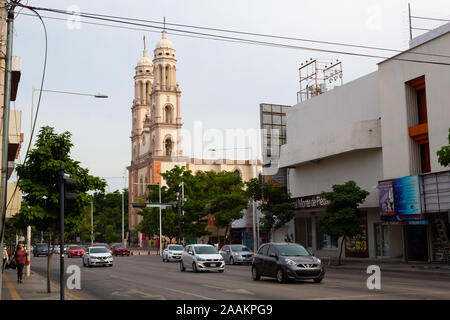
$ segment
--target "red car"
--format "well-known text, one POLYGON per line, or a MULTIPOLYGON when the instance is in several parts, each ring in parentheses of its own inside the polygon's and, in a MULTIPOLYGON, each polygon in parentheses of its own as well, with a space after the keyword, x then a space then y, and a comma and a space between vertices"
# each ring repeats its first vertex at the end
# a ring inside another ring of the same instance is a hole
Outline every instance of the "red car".
POLYGON ((130 256, 130 251, 126 245, 122 243, 116 243, 112 245, 111 248, 112 255, 119 256, 117 255, 122 255, 130 256))
POLYGON ((80 246, 72 245, 71 247, 70 245, 67 251, 67 254, 68 258, 77 257, 82 257, 84 254, 85 250, 80 246))

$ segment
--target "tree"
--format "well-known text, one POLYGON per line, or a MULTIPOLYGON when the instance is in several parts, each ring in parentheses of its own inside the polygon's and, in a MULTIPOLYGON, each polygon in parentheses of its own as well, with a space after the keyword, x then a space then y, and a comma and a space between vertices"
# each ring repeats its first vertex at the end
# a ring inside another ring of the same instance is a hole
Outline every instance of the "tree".
POLYGON ((325 214, 319 218, 319 227, 322 232, 333 237, 342 237, 339 258, 339 266, 341 263, 342 249, 343 249, 345 238, 354 236, 360 232, 361 219, 363 215, 363 211, 359 210, 358 208, 364 201, 369 194, 370 193, 362 189, 353 181, 349 181, 344 184, 332 186, 333 191, 329 192, 322 192, 322 196, 326 199, 330 201, 325 210, 325 214))
POLYGON ((449 145, 445 146, 441 146, 443 147, 441 149, 437 151, 438 161, 439 162, 441 166, 446 167, 446 166, 450 166, 450 127, 449 129, 449 133, 448 137, 449 145))
POLYGON ((293 219, 295 215, 294 204, 290 199, 290 195, 287 191, 285 186, 279 184, 273 181, 263 182, 255 177, 246 183, 248 196, 259 202, 258 208, 263 214, 260 221, 261 229, 269 232, 278 229, 293 219))
MULTIPOLYGON (((71 141, 71 135, 68 131, 58 135, 52 127, 46 126, 41 128, 34 148, 29 153, 28 157, 23 165, 17 165, 16 169, 19 180, 18 185, 23 194, 23 201, 19 212, 12 219, 15 228, 24 230, 28 224, 33 226, 39 231, 46 231, 50 233, 53 244, 59 235, 59 216, 60 206, 59 202, 60 188, 59 184, 60 174, 60 163, 64 164, 65 172, 78 181, 74 191, 77 195, 77 200, 71 204, 67 203, 65 213, 64 227, 69 233, 81 226, 84 208, 89 202, 88 190, 103 190, 106 184, 104 180, 89 174, 89 170, 81 167, 79 162, 74 160, 70 156, 70 152, 73 145, 71 141)), ((47 292, 50 292, 50 264, 53 253, 49 251, 47 266, 47 292)))

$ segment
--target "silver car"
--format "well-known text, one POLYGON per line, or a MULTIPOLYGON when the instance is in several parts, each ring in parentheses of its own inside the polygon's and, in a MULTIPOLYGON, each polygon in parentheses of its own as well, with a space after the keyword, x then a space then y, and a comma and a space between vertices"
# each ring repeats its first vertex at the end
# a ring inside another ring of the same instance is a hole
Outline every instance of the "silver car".
POLYGON ((211 245, 203 244, 193 244, 185 247, 182 256, 180 263, 180 269, 183 273, 188 268, 192 269, 194 272, 205 271, 213 271, 224 272, 225 267, 225 263, 222 256, 218 252, 216 248, 211 245))
POLYGON ((251 264, 253 260, 254 253, 247 247, 243 245, 235 244, 231 244, 233 245, 224 245, 219 252, 224 259, 226 263, 232 264, 238 264, 247 263, 251 264))
POLYGON ((181 259, 182 254, 183 250, 183 245, 171 244, 167 246, 167 248, 163 250, 162 258, 163 262, 178 261, 182 260, 181 259))

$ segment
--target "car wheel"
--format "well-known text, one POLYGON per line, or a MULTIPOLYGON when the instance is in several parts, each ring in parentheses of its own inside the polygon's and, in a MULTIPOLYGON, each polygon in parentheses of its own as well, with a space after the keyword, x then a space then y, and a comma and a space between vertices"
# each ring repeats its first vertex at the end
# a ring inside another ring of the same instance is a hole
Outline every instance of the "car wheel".
POLYGON ((277 281, 280 283, 285 283, 286 281, 286 279, 284 271, 280 268, 277 271, 277 281))
POLYGON ((316 283, 321 283, 323 279, 324 278, 317 278, 312 280, 316 283))
POLYGON ((219 273, 223 273, 225 271, 223 270, 219 270, 219 273))
POLYGON ((261 278, 260 274, 257 271, 256 267, 253 267, 252 270, 252 276, 253 280, 260 280, 260 276, 261 278))
POLYGON ((194 261, 192 265, 193 271, 193 272, 198 273, 198 269, 196 264, 194 261))
POLYGON ((183 261, 181 261, 180 264, 180 269, 183 273, 184 271, 185 273, 186 269, 184 265, 183 261))
POLYGON ((162 261, 165 262, 165 258, 163 254, 162 259, 162 261))

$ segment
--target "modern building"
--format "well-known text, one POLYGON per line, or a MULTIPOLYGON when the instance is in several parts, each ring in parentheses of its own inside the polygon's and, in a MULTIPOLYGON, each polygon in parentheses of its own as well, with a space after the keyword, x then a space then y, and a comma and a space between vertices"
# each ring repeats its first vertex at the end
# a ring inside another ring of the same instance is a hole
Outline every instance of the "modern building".
POLYGON ((316 220, 324 211, 327 201, 320 196, 321 191, 330 191, 333 185, 353 180, 370 194, 360 208, 365 212, 366 218, 361 221, 361 233, 352 239, 345 239, 345 257, 350 258, 374 258, 407 261, 447 261, 449 256, 450 219, 450 171, 439 164, 436 152, 443 146, 449 144, 448 137, 450 125, 450 66, 450 23, 411 40, 409 49, 378 64, 378 71, 331 90, 324 89, 294 106, 287 113, 287 144, 281 147, 280 167, 288 168, 288 186, 296 205, 296 217, 275 235, 276 240, 282 240, 286 234, 293 235, 296 242, 303 244, 321 256, 334 256, 339 252, 339 242, 320 232, 316 220))
POLYGON ((183 124, 181 114, 181 92, 180 87, 176 80, 177 69, 176 65, 177 61, 173 44, 167 37, 167 33, 163 30, 161 39, 155 46, 153 60, 148 56, 148 52, 144 49, 143 55, 135 68, 135 93, 131 110, 132 114, 131 148, 132 156, 131 164, 127 167, 129 175, 130 204, 129 208, 129 227, 131 231, 130 239, 133 244, 142 243, 142 235, 135 232, 135 226, 139 224, 143 217, 137 214, 138 209, 133 209, 131 203, 137 202, 138 198, 147 198, 148 184, 165 184, 161 175, 162 173, 172 169, 175 165, 184 166, 195 174, 199 171, 229 171, 239 173, 245 182, 261 172, 260 163, 252 160, 214 159, 200 159, 183 156, 181 145, 181 131, 183 124), (254 166, 258 166, 256 172, 254 166))

